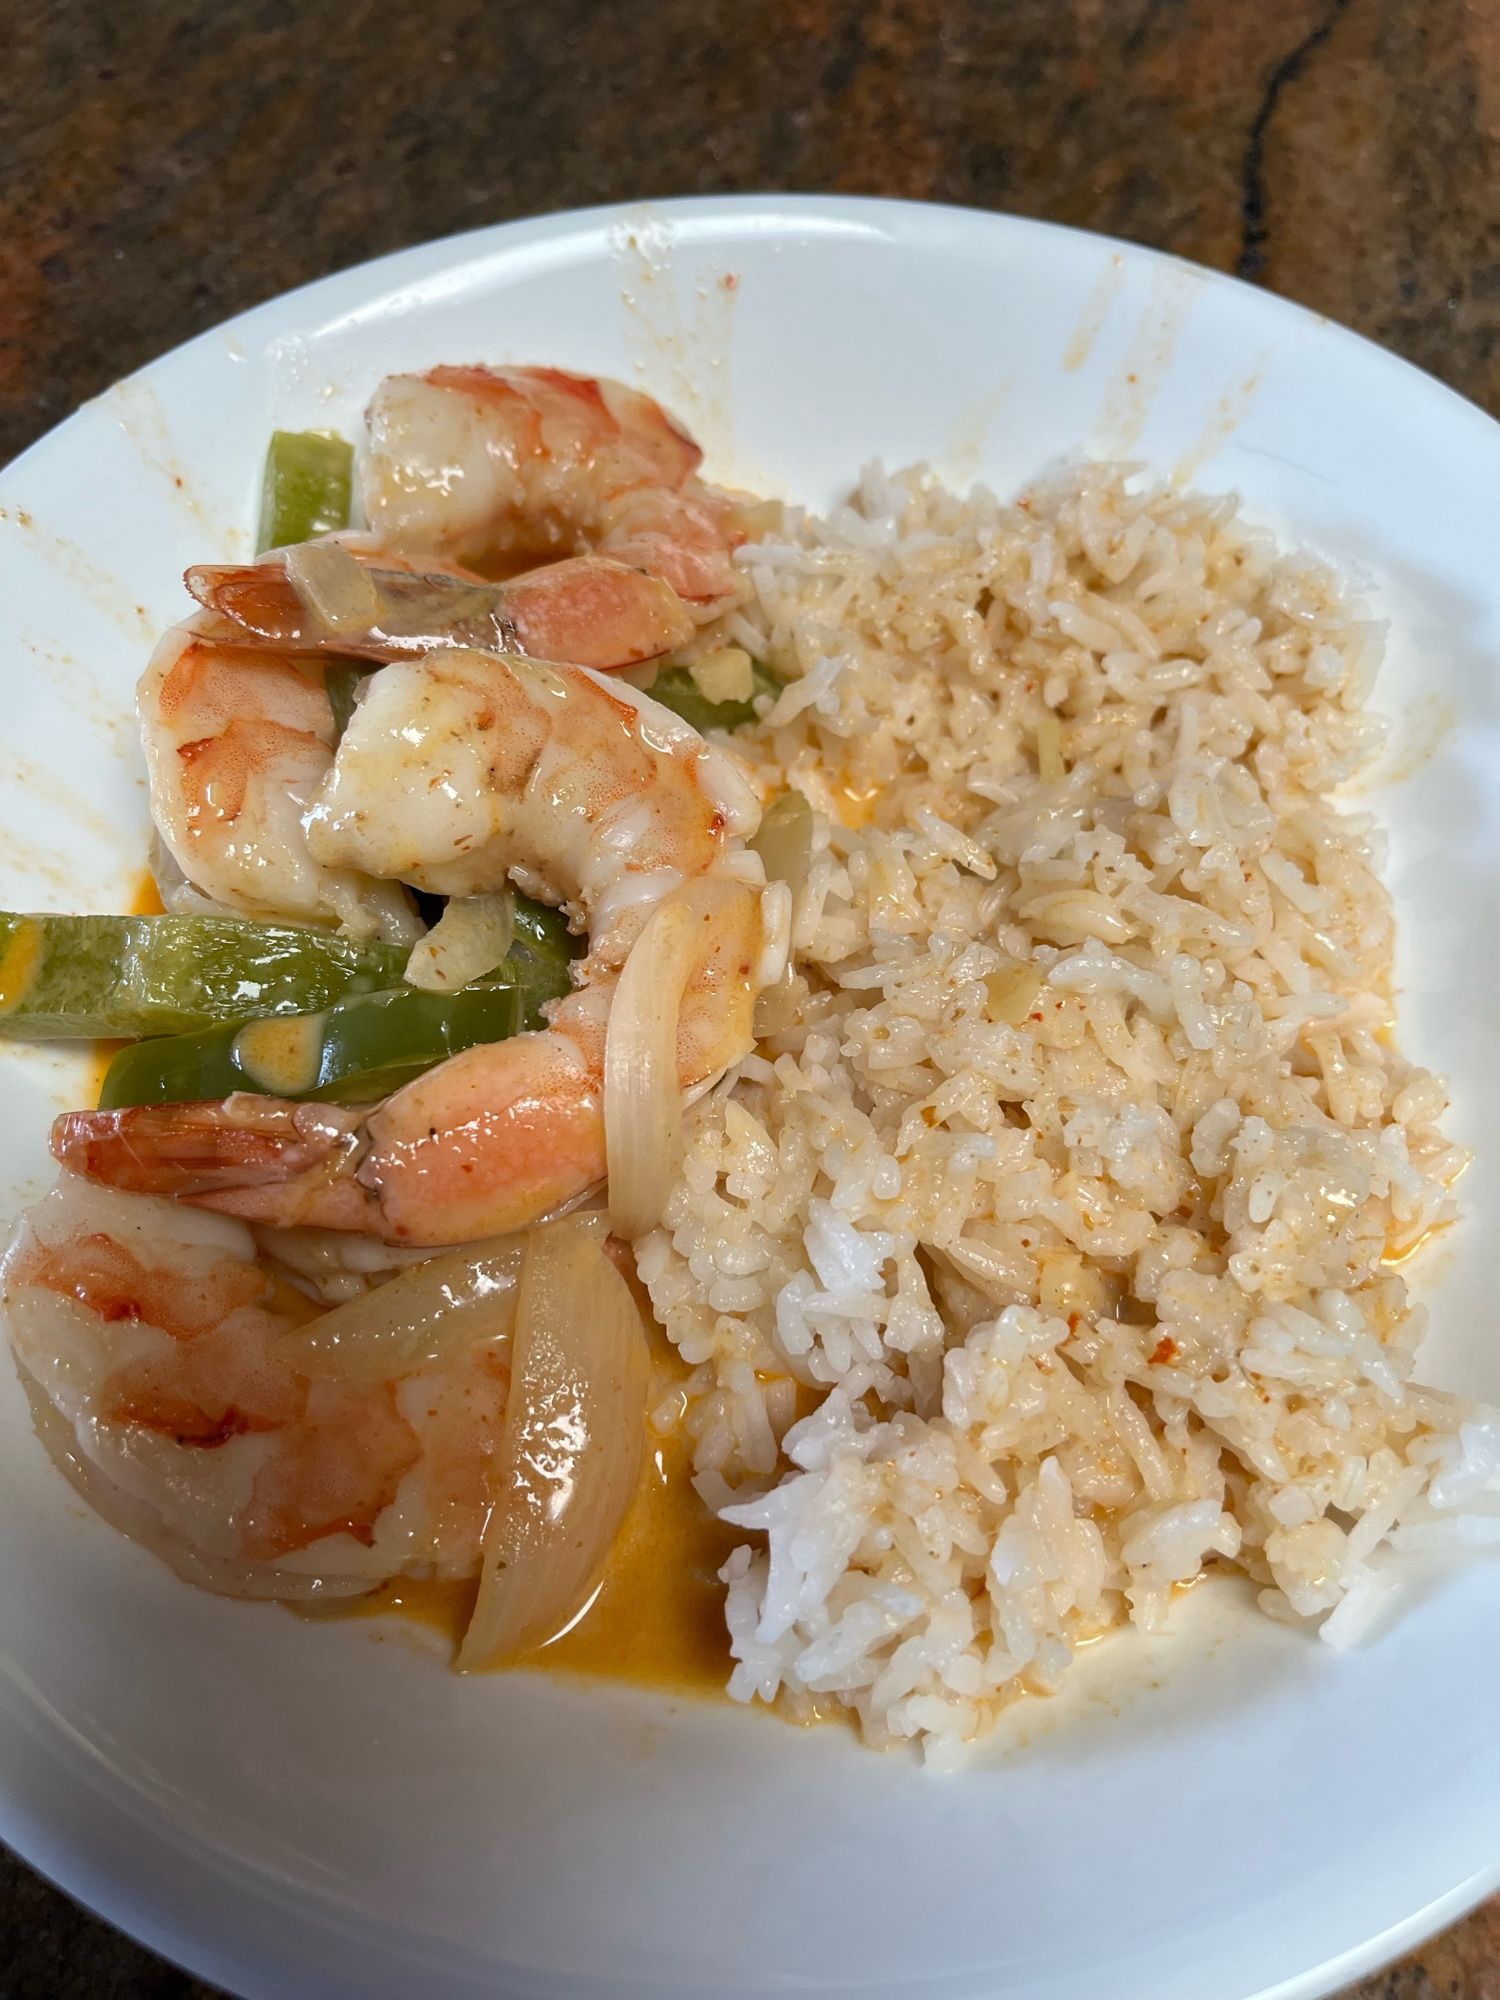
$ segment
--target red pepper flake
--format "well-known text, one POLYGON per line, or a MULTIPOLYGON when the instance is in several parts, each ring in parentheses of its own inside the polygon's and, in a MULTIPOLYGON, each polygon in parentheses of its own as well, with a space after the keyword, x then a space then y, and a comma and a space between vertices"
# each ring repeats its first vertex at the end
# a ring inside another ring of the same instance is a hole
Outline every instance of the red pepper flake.
POLYGON ((1148 1359, 1152 1365, 1169 1363, 1175 1356, 1178 1350, 1177 1343, 1169 1336, 1163 1335, 1148 1359))

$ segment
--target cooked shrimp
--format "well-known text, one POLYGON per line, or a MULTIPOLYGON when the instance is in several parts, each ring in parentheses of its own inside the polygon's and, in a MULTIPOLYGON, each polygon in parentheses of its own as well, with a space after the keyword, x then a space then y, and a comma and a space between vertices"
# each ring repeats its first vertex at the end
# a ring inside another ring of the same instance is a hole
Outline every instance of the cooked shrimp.
POLYGON ((238 915, 337 924, 351 935, 413 939, 421 930, 402 889, 357 870, 313 858, 301 816, 331 767, 336 730, 320 663, 225 642, 217 623, 201 615, 174 629, 160 643, 137 687, 153 819, 163 842, 188 882, 215 904, 238 915))
MULTIPOLYGON (((456 576, 453 571, 394 566, 392 557, 347 540, 341 545, 353 575, 345 581, 343 614, 333 620, 301 591, 288 567, 288 551, 278 551, 246 566, 196 565, 184 577, 197 601, 237 626, 244 644, 389 662, 447 649, 511 652, 605 669, 641 664, 682 646, 694 631, 694 621, 668 583, 605 557, 574 557, 498 583, 456 576)), ((339 550, 333 538, 298 552, 339 550)))
POLYGON ((308 842, 319 861, 462 897, 512 880, 529 893, 560 899, 591 940, 577 991, 555 1006, 548 1029, 455 1056, 366 1113, 245 1096, 217 1103, 70 1114, 54 1127, 54 1152, 69 1167, 121 1187, 169 1194, 252 1221, 365 1231, 397 1243, 444 1244, 523 1227, 599 1182, 606 1172, 601 1080, 611 997, 628 953, 659 902, 687 881, 705 883, 703 941, 687 982, 677 1032, 678 1084, 687 1092, 707 1086, 751 1048, 754 996, 779 975, 786 948, 785 889, 767 889, 759 858, 743 844, 759 822, 759 806, 737 766, 658 704, 586 670, 456 652, 382 670, 357 710, 308 816, 308 842))
POLYGON ((372 529, 387 546, 431 548, 483 569, 506 570, 566 553, 597 552, 662 579, 705 620, 723 610, 739 592, 732 552, 746 538, 733 501, 696 477, 701 450, 651 398, 613 382, 539 367, 486 368, 446 367, 386 379, 368 412, 369 441, 362 465, 363 503, 372 529))
POLYGON ((163 1554, 188 1579, 242 1596, 304 1597, 358 1594, 401 1574, 461 1576, 475 1572, 510 1378, 507 1331, 461 1342, 389 1380, 340 1377, 287 1342, 315 1309, 258 1261, 251 1233, 237 1222, 165 1201, 98 1188, 67 1175, 20 1223, 0 1269, 13 1343, 44 1440, 96 1510, 163 1554))

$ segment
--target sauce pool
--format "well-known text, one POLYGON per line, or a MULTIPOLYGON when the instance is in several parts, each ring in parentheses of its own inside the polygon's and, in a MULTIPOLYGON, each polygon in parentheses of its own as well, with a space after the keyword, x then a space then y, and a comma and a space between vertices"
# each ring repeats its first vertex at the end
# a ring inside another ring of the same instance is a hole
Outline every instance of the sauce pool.
POLYGON ((126 915, 165 915, 165 909, 160 897, 155 880, 149 870, 141 870, 126 915))
MULTIPOLYGON (((547 1644, 503 1663, 501 1670, 527 1669, 620 1682, 676 1695, 722 1698, 732 1665, 717 1571, 745 1535, 712 1517, 691 1484, 691 1440, 680 1430, 665 1438, 650 1436, 640 1482, 595 1598, 569 1629, 547 1644)), ((349 1604, 300 1612, 317 1618, 398 1616, 436 1632, 455 1650, 473 1607, 475 1584, 401 1580, 349 1604)), ((653 1405, 685 1371, 658 1325, 647 1321, 655 1375, 653 1405)))
POLYGON ((712 1517, 691 1485, 691 1444, 681 1433, 650 1444, 640 1486, 612 1555, 599 1594, 583 1617, 554 1642, 516 1661, 515 1665, 616 1680, 682 1694, 722 1696, 732 1665, 723 1613, 724 1590, 716 1572, 745 1535, 712 1517))

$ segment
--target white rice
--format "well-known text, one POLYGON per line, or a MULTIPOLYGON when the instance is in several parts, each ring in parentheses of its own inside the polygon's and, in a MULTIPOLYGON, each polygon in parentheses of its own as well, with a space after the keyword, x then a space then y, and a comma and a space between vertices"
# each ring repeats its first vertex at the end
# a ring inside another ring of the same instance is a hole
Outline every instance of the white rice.
POLYGON ((658 1314, 692 1371, 687 1413, 702 1497, 748 1537, 725 1568, 736 1697, 853 1711, 872 1744, 919 1738, 932 1761, 950 1761, 1017 1692, 1055 1689, 1079 1642, 1124 1619, 1160 1627, 1177 1589, 1219 1564, 1249 1576, 1266 1611, 1347 1643, 1381 1594, 1384 1551, 1492 1542, 1494 1519, 1469 1511, 1500 1468, 1498 1415, 1410 1381, 1423 1318, 1391 1262, 1448 1219, 1464 1155, 1442 1137, 1443 1085, 1397 1055, 1388 1033, 1392 922, 1376 825, 1329 803, 1379 737, 1365 709, 1382 635, 1323 568, 1279 554, 1224 501, 1144 491, 1119 469, 1088 467, 1013 506, 871 471, 850 506, 825 519, 788 514, 779 537, 744 551, 750 594, 729 632, 789 682, 763 722, 735 739, 766 780, 802 789, 819 813, 815 861, 794 909, 795 980, 766 999, 760 1050, 688 1116, 686 1172, 639 1260, 658 1314))

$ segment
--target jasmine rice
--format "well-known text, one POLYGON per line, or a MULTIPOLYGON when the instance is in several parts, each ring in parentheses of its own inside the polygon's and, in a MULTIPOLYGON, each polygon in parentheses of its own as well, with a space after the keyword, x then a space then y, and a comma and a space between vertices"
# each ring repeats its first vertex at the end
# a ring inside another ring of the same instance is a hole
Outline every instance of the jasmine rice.
POLYGON ((1392 918, 1375 822, 1333 802, 1379 738, 1367 709, 1382 635, 1326 569, 1280 554, 1225 501, 1138 488, 1122 470, 1089 466, 1013 505, 947 493, 926 476, 867 474, 851 504, 825 519, 793 512, 741 554, 748 594, 725 635, 787 682, 767 714, 734 739, 772 791, 797 790, 815 810, 812 855, 795 886, 793 973, 761 1002, 758 1051, 687 1115, 685 1165, 659 1228, 637 1252, 654 1307, 691 1370, 686 1412, 702 1499, 746 1535, 724 1569, 737 1698, 851 1709, 870 1743, 917 1739, 932 1762, 951 1762, 1013 1695, 1056 1689, 1079 1643, 1124 1620, 1159 1628, 1177 1589, 1215 1565, 1243 1572, 1267 1613, 1347 1643, 1388 1586, 1389 1552, 1485 1540, 1497 1523, 1474 1504, 1500 1470, 1497 1414, 1412 1380, 1424 1321, 1393 1264, 1449 1218, 1464 1155, 1442 1136, 1443 1083, 1404 1060, 1390 1039, 1392 918))

